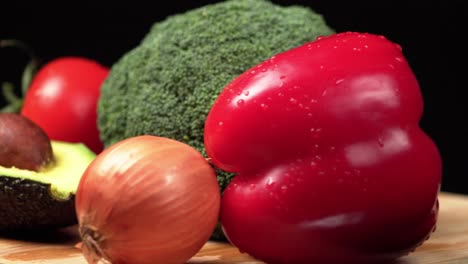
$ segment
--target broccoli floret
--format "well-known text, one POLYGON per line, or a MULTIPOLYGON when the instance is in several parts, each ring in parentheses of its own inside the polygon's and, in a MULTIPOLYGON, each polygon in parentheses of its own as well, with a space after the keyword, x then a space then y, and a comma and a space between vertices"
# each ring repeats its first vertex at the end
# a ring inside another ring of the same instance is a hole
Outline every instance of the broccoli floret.
MULTIPOLYGON (((204 122, 211 107, 221 90, 234 78, 255 65, 278 53, 303 44, 314 39, 320 35, 329 35, 333 32, 321 15, 308 8, 301 6, 281 6, 265 0, 227 0, 171 16, 162 21, 155 23, 139 45, 125 55, 111 67, 110 74, 103 84, 98 106, 98 122, 101 138, 106 147, 123 139, 142 134, 149 134, 167 137, 187 143, 206 155, 203 142, 204 122)), ((230 180, 231 174, 218 172, 218 178, 222 191, 230 180)))

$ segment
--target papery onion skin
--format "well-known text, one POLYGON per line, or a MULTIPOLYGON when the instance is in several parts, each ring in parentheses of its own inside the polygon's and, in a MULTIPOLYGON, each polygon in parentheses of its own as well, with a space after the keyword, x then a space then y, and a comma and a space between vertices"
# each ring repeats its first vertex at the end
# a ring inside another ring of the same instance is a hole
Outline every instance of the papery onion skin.
POLYGON ((82 176, 76 195, 76 210, 83 243, 83 253, 89 263, 108 263, 121 264, 125 263, 178 264, 184 263, 197 253, 212 234, 218 219, 220 203, 220 191, 213 169, 201 154, 190 146, 175 140, 154 136, 144 135, 126 139, 113 145, 97 156, 82 176))

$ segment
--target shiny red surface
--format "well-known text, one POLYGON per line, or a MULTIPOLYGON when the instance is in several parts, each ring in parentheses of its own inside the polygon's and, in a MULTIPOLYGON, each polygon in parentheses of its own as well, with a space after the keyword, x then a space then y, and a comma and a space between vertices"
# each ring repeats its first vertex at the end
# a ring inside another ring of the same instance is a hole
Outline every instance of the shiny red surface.
POLYGON ((42 67, 35 76, 28 91, 25 96, 24 102, 21 114, 29 118, 41 127, 51 139, 72 142, 80 142, 85 144, 96 153, 102 152, 103 146, 100 140, 97 125, 97 104, 100 93, 100 86, 108 74, 109 69, 92 60, 78 57, 64 57, 53 60, 42 67))
POLYGON ((245 72, 226 86, 213 106, 206 121, 205 142, 207 153, 215 165, 225 170, 238 173, 223 194, 221 210, 221 222, 228 239, 242 251, 269 263, 370 263, 393 259, 408 253, 425 240, 435 227, 438 210, 437 199, 441 178, 441 160, 436 144, 418 127, 423 109, 423 101, 418 83, 399 46, 381 36, 348 32, 325 37, 277 55, 245 72))

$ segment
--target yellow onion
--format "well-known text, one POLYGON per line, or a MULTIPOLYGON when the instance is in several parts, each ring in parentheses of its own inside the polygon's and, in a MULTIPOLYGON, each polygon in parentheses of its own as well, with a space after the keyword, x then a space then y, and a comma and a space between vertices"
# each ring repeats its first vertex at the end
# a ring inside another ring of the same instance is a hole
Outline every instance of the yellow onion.
POLYGON ((201 154, 193 148, 181 142, 161 137, 145 135, 123 140, 113 145, 98 155, 83 174, 76 195, 76 208, 83 253, 88 263, 175 264, 185 263, 200 250, 213 232, 218 219, 220 203, 220 191, 214 170, 201 154))

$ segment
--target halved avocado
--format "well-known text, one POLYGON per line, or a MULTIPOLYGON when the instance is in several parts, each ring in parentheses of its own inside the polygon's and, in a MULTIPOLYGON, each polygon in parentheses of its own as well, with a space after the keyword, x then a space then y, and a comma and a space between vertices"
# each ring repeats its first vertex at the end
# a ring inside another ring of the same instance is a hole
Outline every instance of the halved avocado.
POLYGON ((84 145, 79 143, 68 143, 56 141, 51 142, 54 157, 54 161, 45 168, 38 172, 30 170, 18 169, 13 167, 9 168, 0 166, 0 232, 33 231, 39 231, 58 228, 76 224, 77 220, 75 210, 75 195, 81 176, 96 155, 84 145))

